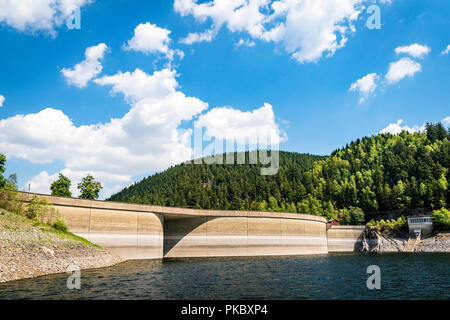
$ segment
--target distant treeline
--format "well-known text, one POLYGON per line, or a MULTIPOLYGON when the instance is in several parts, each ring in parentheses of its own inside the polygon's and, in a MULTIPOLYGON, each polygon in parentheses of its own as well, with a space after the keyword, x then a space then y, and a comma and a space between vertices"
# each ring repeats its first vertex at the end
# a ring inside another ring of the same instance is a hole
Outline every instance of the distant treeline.
POLYGON ((419 207, 432 209, 446 207, 449 203, 450 133, 440 124, 428 124, 424 132, 413 133, 403 132, 399 135, 385 134, 358 139, 327 157, 285 152, 280 152, 280 167, 277 175, 269 176, 260 175, 260 165, 232 165, 182 164, 172 167, 161 173, 148 177, 112 196, 109 200, 116 201, 172 206, 211 209, 275 211, 295 212, 319 215, 337 219, 344 223, 359 223, 364 220, 364 212, 372 212, 390 210, 400 210, 419 207))

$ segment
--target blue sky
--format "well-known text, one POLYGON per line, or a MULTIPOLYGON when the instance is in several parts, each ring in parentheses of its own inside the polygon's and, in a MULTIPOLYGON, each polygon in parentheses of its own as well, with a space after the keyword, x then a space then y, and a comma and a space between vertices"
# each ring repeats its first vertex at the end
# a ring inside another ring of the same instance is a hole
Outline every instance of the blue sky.
POLYGON ((417 132, 426 121, 442 121, 449 125, 449 78, 450 54, 445 51, 450 42, 450 2, 443 0, 428 1, 410 0, 374 1, 344 0, 336 7, 337 1, 294 1, 238 0, 236 6, 223 6, 223 2, 182 0, 164 1, 46 0, 30 6, 30 15, 19 15, 15 4, 0 4, 0 140, 0 152, 8 155, 7 174, 17 172, 20 186, 31 184, 31 191, 47 192, 49 184, 61 170, 75 182, 88 172, 93 173, 104 183, 103 197, 147 175, 189 158, 190 146, 189 132, 196 122, 217 139, 223 134, 240 137, 257 131, 272 132, 280 141, 280 149, 284 150, 325 155, 355 139, 383 131, 398 132, 401 128, 417 132), (365 23, 370 16, 366 7, 377 3, 381 13, 381 29, 368 29, 365 23), (77 6, 81 14, 81 29, 69 30, 64 22, 77 6), (93 48, 88 59, 85 53, 87 48, 93 48), (192 41, 204 37, 208 41, 192 41))

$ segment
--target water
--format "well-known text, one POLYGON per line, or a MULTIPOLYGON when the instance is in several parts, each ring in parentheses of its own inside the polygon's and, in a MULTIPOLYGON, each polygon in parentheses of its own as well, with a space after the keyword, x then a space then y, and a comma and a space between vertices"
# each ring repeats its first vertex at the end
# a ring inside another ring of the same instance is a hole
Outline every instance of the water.
POLYGON ((203 259, 178 259, 159 261, 151 260, 129 261, 113 267, 87 271, 82 271, 81 290, 68 290, 66 284, 68 274, 54 275, 2 284, 0 284, 0 299, 450 299, 450 253, 424 253, 360 254, 350 253, 286 257, 213 258, 203 259), (369 276, 366 272, 369 265, 378 265, 381 270, 381 290, 368 290, 365 282, 369 276))

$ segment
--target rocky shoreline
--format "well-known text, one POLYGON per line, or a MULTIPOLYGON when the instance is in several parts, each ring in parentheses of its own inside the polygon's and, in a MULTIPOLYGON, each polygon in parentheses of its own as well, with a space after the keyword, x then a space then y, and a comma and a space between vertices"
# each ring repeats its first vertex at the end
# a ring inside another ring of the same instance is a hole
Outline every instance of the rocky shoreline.
MULTIPOLYGON (((410 236, 406 233, 399 232, 395 233, 380 233, 379 231, 366 228, 361 237, 361 241, 357 245, 356 251, 361 252, 402 252, 410 236)), ((450 237, 444 236, 441 234, 436 234, 425 238, 420 241, 415 248, 413 252, 450 252, 450 237)))
POLYGON ((21 216, 5 211, 0 211, 0 283, 58 273, 66 273, 70 268, 89 269, 107 267, 120 263, 124 260, 106 250, 96 246, 83 239, 70 234, 58 231, 46 225, 35 223, 21 216))

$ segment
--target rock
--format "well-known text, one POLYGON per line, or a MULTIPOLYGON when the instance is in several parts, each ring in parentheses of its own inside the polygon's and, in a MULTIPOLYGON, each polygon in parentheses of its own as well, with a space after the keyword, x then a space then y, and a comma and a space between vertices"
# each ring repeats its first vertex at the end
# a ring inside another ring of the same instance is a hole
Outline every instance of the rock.
POLYGON ((363 232, 361 236, 361 241, 358 242, 356 247, 356 251, 361 252, 376 252, 380 250, 380 245, 382 241, 382 239, 378 231, 370 229, 371 228, 366 228, 363 232))
POLYGON ((54 256, 55 252, 54 254, 54 251, 44 246, 41 247, 41 248, 43 252, 52 256, 54 256))

